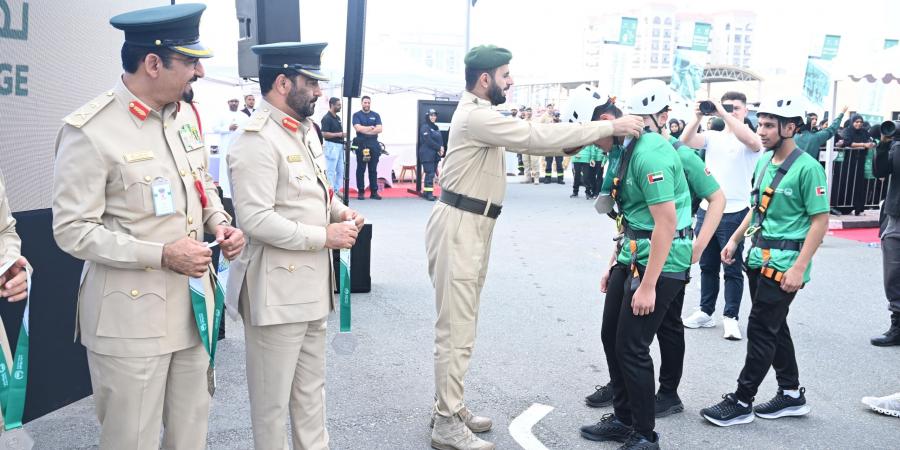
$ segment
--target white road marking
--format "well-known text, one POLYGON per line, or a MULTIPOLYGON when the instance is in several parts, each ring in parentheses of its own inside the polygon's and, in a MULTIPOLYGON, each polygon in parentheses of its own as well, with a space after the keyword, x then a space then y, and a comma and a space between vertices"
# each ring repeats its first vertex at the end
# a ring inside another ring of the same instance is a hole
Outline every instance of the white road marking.
POLYGON ((548 450, 531 432, 532 427, 555 408, 551 406, 534 403, 524 412, 511 421, 509 427, 509 431, 514 440, 525 450, 548 450))

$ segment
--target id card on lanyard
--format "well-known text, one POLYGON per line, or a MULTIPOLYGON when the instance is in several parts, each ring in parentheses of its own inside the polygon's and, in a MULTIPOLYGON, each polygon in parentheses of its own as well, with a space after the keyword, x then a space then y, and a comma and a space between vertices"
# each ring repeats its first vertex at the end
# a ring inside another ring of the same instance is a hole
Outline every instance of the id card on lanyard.
MULTIPOLYGON (((28 373, 29 326, 29 303, 32 284, 30 269, 27 273, 27 291, 26 304, 15 350, 13 357, 12 367, 8 367, 5 355, 0 360, 0 406, 2 410, 4 421, 4 431, 0 436, 0 449, 21 450, 29 450, 33 448, 35 442, 22 427, 22 419, 24 411, 28 373)), ((4 273, 17 261, 14 259, 0 267, 0 274, 4 273)), ((0 339, 7 339, 4 334, 0 339)))

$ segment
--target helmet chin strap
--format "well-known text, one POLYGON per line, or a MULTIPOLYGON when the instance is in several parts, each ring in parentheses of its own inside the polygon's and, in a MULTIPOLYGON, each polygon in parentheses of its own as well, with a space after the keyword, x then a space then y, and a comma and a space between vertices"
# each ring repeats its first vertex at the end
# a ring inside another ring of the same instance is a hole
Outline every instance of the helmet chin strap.
POLYGON ((655 131, 658 133, 661 133, 662 129, 659 125, 654 115, 649 115, 649 117, 653 123, 655 127, 655 131))
POLYGON ((783 145, 784 139, 791 138, 794 136, 783 136, 782 131, 782 120, 777 120, 778 126, 778 131, 779 139, 776 143, 772 148, 773 152, 777 152, 781 147, 783 145))

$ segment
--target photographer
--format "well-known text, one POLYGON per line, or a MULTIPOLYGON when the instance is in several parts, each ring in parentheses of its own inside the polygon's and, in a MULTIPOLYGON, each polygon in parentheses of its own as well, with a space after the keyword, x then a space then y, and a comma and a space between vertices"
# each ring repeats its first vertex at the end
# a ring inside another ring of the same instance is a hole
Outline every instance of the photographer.
MULTIPOLYGON (((700 309, 683 321, 686 328, 715 327, 713 316, 719 291, 719 269, 721 265, 719 254, 746 215, 749 207, 748 195, 754 168, 762 147, 760 139, 744 122, 747 112, 745 95, 738 92, 726 92, 719 103, 708 101, 698 103, 695 112, 695 116, 686 127, 680 139, 687 146, 698 149, 705 149, 705 161, 709 170, 719 183, 726 197, 725 212, 713 238, 704 251, 700 259, 701 275, 701 296, 700 309), (704 115, 715 115, 722 119, 726 126, 724 131, 709 131, 697 135, 698 124, 704 115)), ((723 318, 724 338, 731 340, 742 339, 737 321, 744 284, 740 258, 742 246, 736 252, 738 263, 724 266, 725 290, 725 304, 723 318)), ((704 201, 698 210, 696 228, 699 232, 706 217, 708 204, 704 201)))
POLYGON ((896 121, 883 124, 881 128, 882 138, 876 149, 875 158, 873 164, 873 173, 875 177, 889 179, 887 196, 883 204, 883 213, 886 218, 881 236, 883 263, 884 288, 891 313, 891 326, 883 335, 871 339, 872 345, 881 346, 891 346, 900 345, 900 141, 896 141, 896 121))

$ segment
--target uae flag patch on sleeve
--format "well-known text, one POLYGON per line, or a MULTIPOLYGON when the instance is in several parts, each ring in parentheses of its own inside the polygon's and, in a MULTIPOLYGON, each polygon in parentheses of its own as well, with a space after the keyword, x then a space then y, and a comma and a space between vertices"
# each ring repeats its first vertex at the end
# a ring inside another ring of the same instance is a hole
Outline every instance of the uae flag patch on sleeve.
POLYGON ((821 196, 825 195, 826 191, 824 186, 817 186, 816 189, 816 194, 817 196, 821 196))
POLYGON ((648 180, 649 184, 653 184, 657 182, 661 182, 664 181, 664 175, 662 171, 657 171, 659 172, 654 172, 647 175, 648 180))

